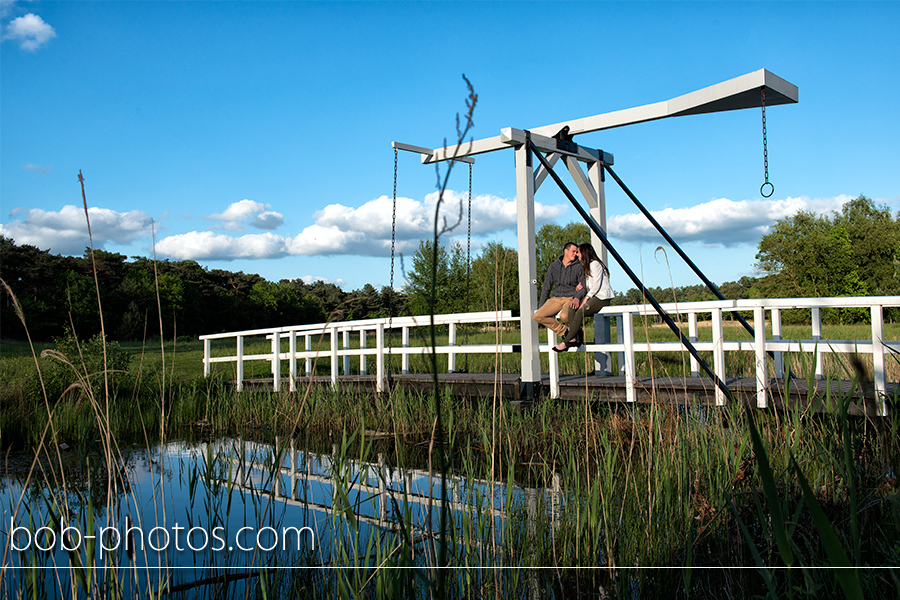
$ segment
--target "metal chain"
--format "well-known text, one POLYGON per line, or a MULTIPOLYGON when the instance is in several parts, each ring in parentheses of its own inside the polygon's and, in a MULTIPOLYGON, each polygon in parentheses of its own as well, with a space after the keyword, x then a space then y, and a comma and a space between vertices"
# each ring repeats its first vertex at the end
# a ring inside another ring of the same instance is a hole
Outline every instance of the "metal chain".
POLYGON ((386 370, 389 379, 391 374, 392 336, 392 321, 394 313, 394 285, 395 263, 396 216, 397 194, 398 164, 398 149, 394 147, 393 197, 392 226, 391 257, 391 265, 390 284, 388 292, 389 314, 387 337, 388 339, 388 359, 386 362, 386 370))
POLYGON ((774 193, 774 187, 769 181, 767 143, 766 116, 765 89, 764 86, 761 90, 762 123, 763 145, 764 167, 764 174, 765 180, 760 189, 761 196, 768 198, 774 193), (768 194, 766 194, 764 190, 768 187, 768 194))
MULTIPOLYGON (((468 188, 468 219, 467 242, 466 282, 466 307, 465 312, 468 313, 470 309, 470 284, 471 262, 470 258, 471 238, 472 196, 472 179, 473 167, 471 161, 468 165, 469 169, 468 188)), ((465 363, 464 372, 468 372, 468 353, 466 353, 464 359, 465 363)), ((468 340, 469 332, 468 327, 465 330, 464 344, 468 345, 468 340)))

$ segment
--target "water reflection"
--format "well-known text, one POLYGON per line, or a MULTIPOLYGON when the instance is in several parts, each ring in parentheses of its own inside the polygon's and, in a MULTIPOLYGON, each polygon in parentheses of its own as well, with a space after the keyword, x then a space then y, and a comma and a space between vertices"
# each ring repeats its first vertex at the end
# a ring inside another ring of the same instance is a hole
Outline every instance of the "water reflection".
POLYGON ((559 479, 550 490, 456 476, 444 480, 426 470, 394 468, 378 453, 373 460, 351 459, 337 445, 326 455, 303 449, 292 439, 270 445, 226 437, 208 442, 173 442, 151 449, 123 452, 110 471, 103 460, 79 461, 65 453, 39 462, 30 479, 28 457, 8 460, 0 489, 3 516, 0 529, 3 551, 0 597, 27 595, 62 597, 120 594, 128 597, 167 590, 188 597, 238 595, 272 577, 277 589, 298 585, 283 569, 301 567, 372 567, 386 564, 423 567, 436 564, 439 543, 451 545, 450 553, 465 564, 484 567, 507 564, 535 535, 534 523, 542 519, 555 528, 560 509, 559 479), (449 525, 440 530, 440 498, 445 491, 448 502, 449 525))

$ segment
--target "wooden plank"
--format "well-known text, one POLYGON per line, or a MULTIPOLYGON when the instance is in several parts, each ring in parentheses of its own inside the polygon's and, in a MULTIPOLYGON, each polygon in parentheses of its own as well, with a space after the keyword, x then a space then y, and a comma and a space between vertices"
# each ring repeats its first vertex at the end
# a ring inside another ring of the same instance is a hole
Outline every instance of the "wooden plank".
MULTIPOLYGON (((770 396, 769 410, 800 410, 808 412, 830 412, 836 410, 836 399, 851 395, 850 415, 879 416, 879 407, 870 394, 859 390, 851 381, 813 380, 811 388, 806 380, 794 379, 789 381, 770 379, 768 385, 770 396)), ((635 404, 658 402, 679 406, 716 406, 716 386, 711 379, 704 377, 636 377, 635 382, 635 404)), ((518 373, 457 373, 439 373, 438 382, 441 390, 456 396, 471 398, 491 398, 498 397, 513 401, 519 400, 521 381, 518 373)), ((611 403, 627 403, 626 378, 622 376, 601 376, 593 375, 561 375, 559 379, 560 399, 583 401, 586 395, 594 402, 611 403)), ((757 407, 757 377, 729 378, 724 381, 736 398, 750 407, 757 407)), ((426 393, 433 389, 433 376, 429 374, 391 374, 391 387, 426 393)), ((377 378, 373 375, 352 375, 338 377, 338 387, 361 393, 377 394, 377 378)), ((330 376, 299 377, 295 385, 300 393, 309 386, 328 388, 332 383, 330 376)), ((273 379, 245 379, 242 386, 246 390, 273 389, 273 379)), ((893 397, 898 391, 898 383, 887 383, 887 397, 893 397)), ((541 384, 549 392, 550 377, 544 376, 541 384)))

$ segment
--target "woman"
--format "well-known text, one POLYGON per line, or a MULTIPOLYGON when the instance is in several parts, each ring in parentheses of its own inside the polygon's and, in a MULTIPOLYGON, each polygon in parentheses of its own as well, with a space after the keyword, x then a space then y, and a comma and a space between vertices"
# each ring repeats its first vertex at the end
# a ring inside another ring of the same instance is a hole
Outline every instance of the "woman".
POLYGON ((582 326, 584 318, 599 312, 604 306, 609 306, 614 295, 609 284, 609 273, 607 268, 600 260, 591 244, 586 243, 579 245, 579 253, 585 280, 586 293, 577 309, 567 306, 568 316, 568 329, 561 343, 553 348, 556 352, 564 352, 567 348, 580 346, 583 342, 582 326))

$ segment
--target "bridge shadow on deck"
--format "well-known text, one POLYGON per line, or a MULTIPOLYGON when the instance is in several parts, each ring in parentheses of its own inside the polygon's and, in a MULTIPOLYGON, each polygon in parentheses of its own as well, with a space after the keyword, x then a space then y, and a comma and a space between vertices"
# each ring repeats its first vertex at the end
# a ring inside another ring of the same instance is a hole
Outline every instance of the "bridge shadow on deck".
MULTIPOLYGON (((795 378, 788 381, 772 379, 768 382, 769 399, 768 408, 779 410, 799 410, 817 412, 832 412, 841 398, 851 397, 850 415, 877 416, 877 405, 870 385, 862 385, 869 390, 861 390, 859 385, 847 380, 814 380, 810 386, 808 380, 795 378)), ((647 404, 654 401, 678 405, 715 405, 715 384, 710 378, 694 377, 638 377, 636 381, 636 404, 647 404)), ((521 398, 521 381, 518 373, 457 373, 438 373, 439 386, 451 395, 466 398, 501 398, 513 402, 525 401, 521 398)), ((559 375, 560 400, 583 401, 587 396, 593 402, 626 403, 626 379, 620 376, 559 375)), ((397 374, 390 377, 390 388, 418 392, 429 392, 433 385, 433 374, 397 374)), ((756 406, 756 378, 726 378, 725 383, 734 397, 748 406, 756 406)), ((338 387, 358 392, 376 394, 376 375, 347 375, 338 377, 338 387)), ((330 387, 332 383, 330 376, 300 377, 295 384, 298 391, 310 387, 330 387)), ((244 390, 273 389, 273 378, 244 380, 244 390)), ((891 399, 897 397, 897 383, 887 383, 888 410, 892 410, 891 399)), ((548 397, 550 388, 549 376, 542 378, 542 397, 548 397)), ((289 390, 289 380, 282 379, 282 390, 289 390)))

